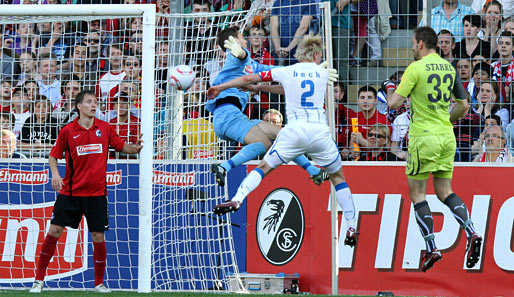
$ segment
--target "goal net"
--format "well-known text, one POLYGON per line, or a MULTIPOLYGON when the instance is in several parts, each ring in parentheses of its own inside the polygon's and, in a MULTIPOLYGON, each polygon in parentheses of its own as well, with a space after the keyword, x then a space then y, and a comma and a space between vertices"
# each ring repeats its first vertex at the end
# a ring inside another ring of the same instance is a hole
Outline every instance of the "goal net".
MULTIPOLYGON (((196 73, 196 79, 193 86, 184 93, 162 86, 173 95, 159 101, 167 107, 162 109, 155 129, 158 140, 165 143, 157 145, 157 154, 164 159, 173 159, 171 172, 183 172, 180 183, 186 182, 194 175, 194 184, 186 188, 154 186, 154 195, 163 201, 154 201, 154 242, 164 243, 153 249, 155 254, 152 274, 158 288, 171 289, 190 289, 221 288, 238 291, 242 282, 230 276, 235 272, 233 246, 242 242, 227 240, 231 238, 244 239, 231 232, 247 233, 239 227, 239 222, 229 221, 240 215, 244 208, 234 214, 221 217, 213 216, 212 211, 215 205, 228 196, 227 191, 234 193, 246 172, 239 173, 240 179, 228 177, 228 186, 222 188, 215 185, 214 176, 209 171, 210 164, 226 160, 240 149, 240 144, 220 139, 214 133, 212 115, 205 110, 206 92, 224 65, 225 53, 215 44, 218 31, 236 25, 248 41, 251 57, 262 64, 287 66, 293 59, 282 58, 271 64, 263 49, 253 50, 251 42, 269 42, 271 47, 271 38, 267 38, 269 33, 269 25, 262 21, 271 10, 263 0, 260 5, 253 4, 249 11, 234 11, 177 15, 157 15, 158 33, 166 38, 157 37, 157 72, 175 65, 188 64, 196 73), (174 228, 180 228, 188 234, 189 241, 177 240, 174 228), (200 251, 201 257, 190 257, 200 251), (181 268, 170 271, 169 266, 181 268), (190 281, 191 276, 195 277, 195 282, 190 281), (213 278, 219 281, 212 284, 213 278), (172 225, 173 229, 165 228, 172 225), (175 240, 169 241, 170 236, 175 240)), ((272 108, 285 114, 284 98, 261 92, 251 92, 248 106, 242 111, 251 119, 262 119, 267 110, 272 108)), ((314 9, 317 13, 309 32, 320 34, 327 48, 326 59, 330 60, 331 47, 329 18, 326 14, 327 6, 314 4, 314 9)), ((168 171, 169 162, 157 162, 156 170, 168 171)), ((299 5, 281 7, 280 11, 294 11, 299 5)), ((333 114, 333 102, 327 100, 328 113, 333 114)), ((246 248, 244 241, 238 248, 246 248)), ((253 257, 248 255, 248 262, 253 257)), ((245 263, 238 263, 241 268, 245 263)), ((166 73, 159 76, 166 77, 166 73)))
MULTIPOLYGON (((51 176, 46 160, 60 128, 76 119, 73 103, 75 95, 81 90, 92 89, 98 96, 97 117, 111 123, 126 142, 136 142, 139 133, 143 132, 144 148, 138 157, 112 152, 108 161, 107 183, 110 230, 106 232, 107 261, 105 284, 112 289, 136 289, 143 293, 152 290, 221 290, 240 291, 240 285, 229 286, 229 278, 238 280, 238 268, 232 231, 234 224, 229 216, 217 217, 212 214, 213 206, 228 198, 227 189, 218 187, 209 169, 212 163, 225 158, 231 144, 217 138, 213 131, 211 117, 204 112, 205 92, 208 80, 216 74, 223 58, 214 45, 216 32, 229 25, 245 26, 246 14, 229 12, 202 16, 202 22, 215 22, 211 34, 203 36, 190 28, 207 29, 202 25, 189 27, 188 22, 194 22, 190 15, 156 14, 154 5, 69 5, 17 6, 4 6, 0 13, 1 37, 1 104, 0 189, 6 199, 0 199, 0 289, 27 288, 32 283, 43 240, 49 229, 53 206, 57 193, 51 188, 51 176), (197 73, 196 84, 185 93, 172 89, 168 83, 168 74, 174 65, 191 64, 197 73)), ((94 288, 93 249, 86 221, 82 220, 78 229, 66 228, 59 241, 45 278, 45 289, 85 289, 94 288)), ((59 162, 59 170, 64 177, 65 162, 59 162)))

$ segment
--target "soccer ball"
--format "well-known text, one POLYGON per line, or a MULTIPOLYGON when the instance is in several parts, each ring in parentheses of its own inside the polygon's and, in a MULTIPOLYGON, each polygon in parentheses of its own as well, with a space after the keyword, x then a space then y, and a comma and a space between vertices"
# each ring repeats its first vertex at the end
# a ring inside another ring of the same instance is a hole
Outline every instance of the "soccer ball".
POLYGON ((180 65, 173 68, 170 74, 170 79, 169 79, 171 86, 179 90, 186 90, 192 86, 195 80, 196 74, 190 66, 184 65, 180 65))

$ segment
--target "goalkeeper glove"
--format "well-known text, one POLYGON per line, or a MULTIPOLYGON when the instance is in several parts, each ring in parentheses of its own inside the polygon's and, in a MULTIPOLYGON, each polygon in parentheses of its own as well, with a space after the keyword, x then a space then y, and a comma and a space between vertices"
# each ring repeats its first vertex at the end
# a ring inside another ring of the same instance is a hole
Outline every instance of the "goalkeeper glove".
POLYGON ((389 90, 395 91, 397 87, 394 81, 390 80, 384 80, 386 81, 382 82, 382 88, 386 94, 389 90))
POLYGON ((231 54, 236 57, 240 58, 244 57, 244 51, 241 46, 233 36, 231 36, 226 40, 224 42, 224 46, 225 48, 230 50, 231 54))
POLYGON ((332 68, 328 68, 328 61, 326 61, 322 63, 321 62, 320 66, 327 70, 329 75, 328 80, 333 83, 333 82, 337 82, 338 80, 339 79, 337 70, 332 68))
POLYGON ((334 69, 330 68, 332 69, 327 69, 329 75, 328 80, 333 83, 338 81, 339 77, 338 78, 338 73, 336 69, 334 69))

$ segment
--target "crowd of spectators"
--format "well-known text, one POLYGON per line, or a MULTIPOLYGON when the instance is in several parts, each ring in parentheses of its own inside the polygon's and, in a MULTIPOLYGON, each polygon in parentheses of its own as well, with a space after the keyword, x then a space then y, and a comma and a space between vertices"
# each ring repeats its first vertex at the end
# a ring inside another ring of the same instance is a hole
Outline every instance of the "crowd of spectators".
MULTIPOLYGON (((75 95, 83 89, 95 89, 100 103, 96 116, 116 126, 119 134, 128 142, 134 142, 139 132, 141 99, 142 24, 140 17, 81 21, 28 22, 2 26, 0 40, 0 110, 2 129, 10 130, 16 137, 18 150, 30 156, 44 155, 54 142, 59 129, 77 117, 73 102, 75 95)), ((224 53, 215 46, 216 32, 227 26, 238 25, 248 39, 248 49, 253 59, 267 65, 287 65, 295 63, 294 54, 300 38, 309 33, 317 34, 323 30, 323 21, 318 0, 186 0, 185 6, 191 17, 178 27, 167 14, 172 13, 169 0, 145 1, 124 0, 124 3, 156 3, 158 18, 156 50, 156 118, 165 116, 168 88, 168 69, 178 63, 191 65, 197 74, 195 84, 184 96, 184 120, 199 119, 210 120, 204 108, 205 92, 223 65, 224 53), (178 43, 169 36, 182 36, 183 56, 172 57, 178 43), (217 16, 205 14, 211 12, 228 12, 217 16), (250 9, 249 13, 230 14, 250 9)), ((332 23, 334 65, 338 70, 340 82, 334 85, 337 142, 344 160, 405 160, 408 141, 409 103, 395 110, 389 110, 379 81, 359 81, 352 77, 354 70, 365 67, 382 67, 382 42, 393 29, 409 29, 418 25, 419 0, 330 0, 332 23), (357 95, 349 92, 349 86, 358 87, 357 95), (407 12, 400 3, 409 2, 407 12)), ((503 133, 496 133, 507 154, 513 154, 512 92, 511 83, 514 78, 513 43, 514 36, 513 1, 474 0, 469 7, 457 0, 440 0, 440 4, 431 10, 430 26, 438 32, 440 54, 455 67, 470 95, 472 104, 466 117, 454 123, 458 147, 457 161, 489 160, 489 156, 478 158, 488 151, 493 143, 484 131, 496 121, 503 133)), ((245 112, 251 119, 263 119, 278 125, 285 125, 283 98, 255 86, 245 112)), ((168 143, 159 136, 171 134, 164 125, 159 125, 157 143, 168 143)), ((391 77, 381 77, 399 83, 403 71, 398 69, 391 77)), ((79 2, 54 0, 42 2, 69 4, 79 2)))
MULTIPOLYGON (((470 96, 470 107, 465 117, 453 123, 458 148, 455 160, 465 162, 511 162, 514 151, 512 138, 514 129, 512 95, 511 84, 514 78, 513 44, 514 8, 512 1, 473 1, 471 8, 456 0, 443 0, 431 12, 430 26, 438 33, 439 54, 454 66, 470 96)), ((359 113, 355 115, 350 111, 338 107, 339 143, 346 148, 343 154, 349 160, 405 160, 407 156, 408 130, 410 119, 408 103, 397 110, 388 110, 382 90, 378 90, 377 102, 375 89, 366 84, 358 90, 357 101, 359 113), (387 141, 380 141, 379 134, 385 137, 386 133, 376 133, 380 123, 392 129, 387 141), (374 136, 371 143, 376 147, 370 148, 370 135, 374 136), (351 126, 358 122, 358 132, 351 126), (384 151, 391 152, 394 157, 383 153, 384 151), (377 106, 376 111, 371 105, 377 106)), ((401 72, 387 78, 399 83, 401 72)), ((335 96, 336 103, 343 106, 349 103, 335 96)), ((340 91, 341 83, 334 88, 337 95, 340 91)))
POLYGON ((54 143, 61 128, 75 119, 78 115, 74 105, 75 96, 82 90, 87 89, 95 90, 101 106, 97 111, 97 117, 114 125, 122 137, 129 143, 137 140, 139 129, 139 117, 141 80, 141 23, 128 18, 115 20, 100 20, 59 22, 26 22, 10 25, 2 25, 0 32, 0 81, 1 85, 0 98, 0 117, 2 121, 2 129, 10 131, 15 137, 17 154, 32 157, 46 157, 54 143))

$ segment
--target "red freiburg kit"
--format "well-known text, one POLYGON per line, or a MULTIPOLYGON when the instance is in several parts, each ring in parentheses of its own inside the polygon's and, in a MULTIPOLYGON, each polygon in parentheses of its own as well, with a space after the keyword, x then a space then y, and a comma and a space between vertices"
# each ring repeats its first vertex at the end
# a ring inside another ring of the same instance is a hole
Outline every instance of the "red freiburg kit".
POLYGON ((113 148, 117 151, 121 151, 125 143, 118 135, 109 123, 95 118, 91 128, 86 129, 79 124, 76 119, 62 128, 59 134, 55 144, 50 153, 51 156, 58 159, 66 158, 66 169, 65 176, 63 180, 64 185, 59 194, 73 196, 99 196, 107 194, 106 183, 106 172, 109 146, 113 148))

